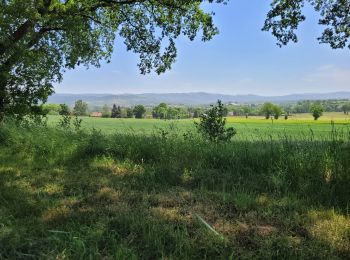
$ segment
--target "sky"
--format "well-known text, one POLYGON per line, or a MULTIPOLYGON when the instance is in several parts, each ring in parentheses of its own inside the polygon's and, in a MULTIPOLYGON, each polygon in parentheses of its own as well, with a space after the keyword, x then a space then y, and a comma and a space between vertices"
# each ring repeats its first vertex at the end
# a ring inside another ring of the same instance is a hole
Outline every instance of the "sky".
POLYGON ((299 93, 323 93, 341 91, 350 91, 350 49, 334 50, 327 45, 318 43, 317 39, 321 34, 323 29, 318 23, 318 15, 309 7, 304 8, 307 19, 300 27, 298 31, 299 42, 280 48, 276 45, 276 40, 270 33, 261 31, 269 5, 270 1, 252 0, 232 0, 226 5, 211 5, 207 8, 217 13, 213 19, 221 32, 209 42, 191 41, 182 36, 177 42, 178 54, 177 60, 171 70, 160 76, 154 73, 142 76, 137 68, 138 56, 126 50, 121 38, 117 38, 111 64, 102 63, 101 68, 78 68, 65 73, 63 82, 55 86, 56 93, 109 93, 113 94, 132 93, 171 93, 202 92, 238 95, 250 94, 265 95, 283 95, 299 93))

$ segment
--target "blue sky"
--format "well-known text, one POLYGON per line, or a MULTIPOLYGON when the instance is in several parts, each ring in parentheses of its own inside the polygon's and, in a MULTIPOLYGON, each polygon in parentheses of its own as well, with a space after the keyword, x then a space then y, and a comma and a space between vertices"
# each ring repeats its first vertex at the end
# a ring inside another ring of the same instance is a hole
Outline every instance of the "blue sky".
POLYGON ((103 64, 101 68, 91 68, 87 70, 83 67, 65 73, 63 82, 55 86, 56 93, 155 93, 196 92, 200 91, 212 93, 240 94, 279 95, 295 93, 350 91, 350 49, 333 50, 327 45, 320 45, 316 38, 321 35, 322 29, 318 24, 317 15, 307 6, 305 12, 307 19, 298 30, 299 42, 282 48, 276 46, 276 41, 270 33, 261 31, 265 16, 269 8, 269 1, 253 0, 231 0, 228 5, 210 5, 210 9, 215 11, 215 22, 221 33, 211 41, 204 43, 198 40, 191 42, 185 38, 180 38, 177 43, 178 51, 178 58, 172 70, 163 75, 159 76, 153 73, 145 76, 140 74, 137 67, 138 59, 137 55, 126 51, 121 39, 117 39, 114 53, 110 64, 103 64))

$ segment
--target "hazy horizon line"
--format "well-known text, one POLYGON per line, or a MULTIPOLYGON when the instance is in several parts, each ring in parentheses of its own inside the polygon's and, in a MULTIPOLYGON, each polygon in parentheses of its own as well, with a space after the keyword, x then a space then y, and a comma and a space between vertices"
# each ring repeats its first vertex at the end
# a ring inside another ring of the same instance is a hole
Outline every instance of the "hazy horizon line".
POLYGON ((79 93, 57 92, 53 93, 54 96, 54 94, 67 95, 140 95, 153 94, 157 95, 168 94, 204 94, 217 95, 238 96, 251 96, 272 97, 279 97, 297 95, 321 94, 325 94, 346 93, 350 93, 350 89, 349 91, 338 91, 328 92, 330 91, 324 92, 309 92, 284 94, 276 95, 272 95, 254 94, 250 93, 244 94, 232 94, 213 92, 200 91, 182 92, 149 92, 129 93, 125 92, 121 93, 94 93, 88 92, 84 93, 84 92, 79 93))

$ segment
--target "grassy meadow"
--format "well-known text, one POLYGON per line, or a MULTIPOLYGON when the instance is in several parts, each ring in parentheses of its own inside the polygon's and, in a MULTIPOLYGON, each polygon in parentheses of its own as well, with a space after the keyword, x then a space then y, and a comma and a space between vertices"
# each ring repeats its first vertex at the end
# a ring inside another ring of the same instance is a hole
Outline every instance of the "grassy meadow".
POLYGON ((231 143, 210 143, 195 134, 192 120, 165 121, 155 120, 84 118, 82 130, 62 129, 56 127, 59 117, 49 117, 48 127, 28 123, 19 126, 10 121, 0 124, 0 259, 253 259, 348 259, 350 254, 350 149, 349 118, 339 114, 324 115, 317 123, 306 115, 284 120, 272 121, 259 118, 228 118, 228 125, 236 127, 238 134, 231 143))

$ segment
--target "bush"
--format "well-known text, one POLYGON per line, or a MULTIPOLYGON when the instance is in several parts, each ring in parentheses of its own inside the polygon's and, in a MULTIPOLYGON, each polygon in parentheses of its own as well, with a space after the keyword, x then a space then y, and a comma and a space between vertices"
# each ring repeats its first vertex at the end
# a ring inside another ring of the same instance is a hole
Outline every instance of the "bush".
POLYGON ((83 121, 83 120, 78 117, 79 116, 74 116, 74 118, 69 115, 62 115, 58 123, 58 126, 66 130, 70 130, 73 124, 73 127, 75 131, 79 131, 81 129, 81 125, 83 121))
POLYGON ((226 123, 226 119, 224 118, 225 110, 224 106, 220 100, 218 100, 216 105, 213 105, 211 109, 210 109, 205 113, 200 116, 200 123, 195 122, 198 131, 203 137, 208 139, 213 142, 229 142, 236 133, 236 131, 233 127, 225 128, 226 123))
POLYGON ((70 128, 71 122, 71 116, 69 115, 62 115, 62 116, 59 122, 58 121, 58 126, 62 128, 66 129, 70 128))

